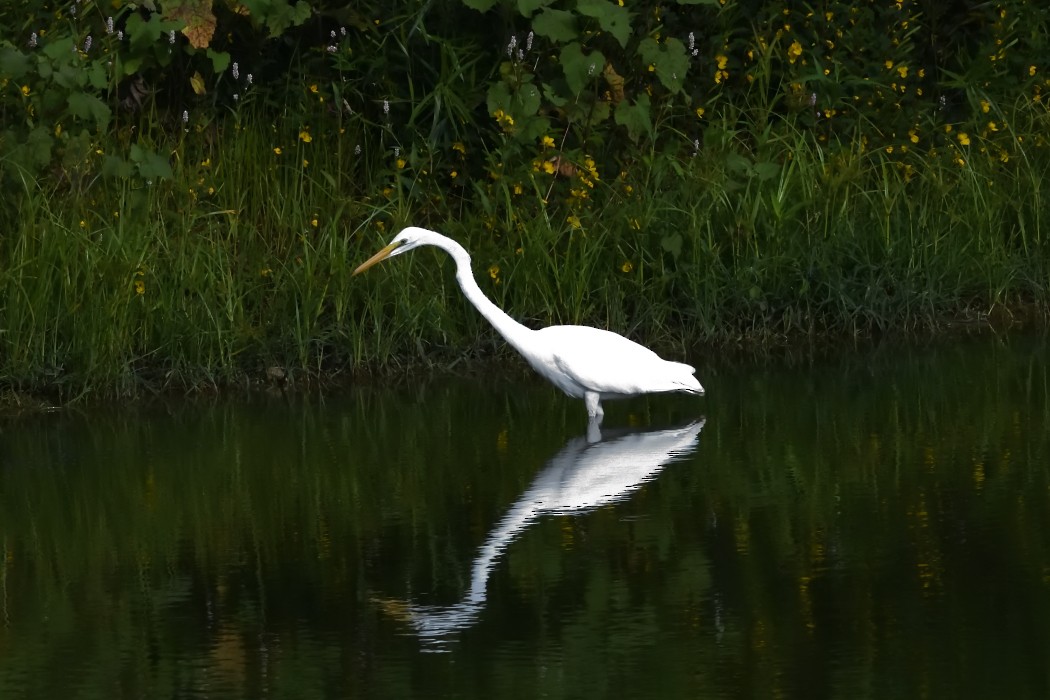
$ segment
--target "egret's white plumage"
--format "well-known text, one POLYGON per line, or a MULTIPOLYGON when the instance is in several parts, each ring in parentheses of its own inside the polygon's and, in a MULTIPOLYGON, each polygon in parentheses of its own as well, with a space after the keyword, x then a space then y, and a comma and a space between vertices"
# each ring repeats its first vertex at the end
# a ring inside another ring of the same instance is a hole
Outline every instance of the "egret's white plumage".
POLYGON ((681 392, 702 395, 704 390, 694 375, 694 368, 686 364, 664 360, 647 348, 613 332, 585 326, 565 325, 532 330, 515 321, 484 295, 473 276, 469 254, 459 243, 436 232, 416 227, 406 227, 386 246, 354 271, 356 275, 383 260, 425 245, 435 246, 447 252, 457 264, 456 278, 465 296, 493 326, 526 360, 535 370, 572 398, 583 398, 589 417, 600 419, 603 414, 601 400, 627 397, 646 393, 681 392))

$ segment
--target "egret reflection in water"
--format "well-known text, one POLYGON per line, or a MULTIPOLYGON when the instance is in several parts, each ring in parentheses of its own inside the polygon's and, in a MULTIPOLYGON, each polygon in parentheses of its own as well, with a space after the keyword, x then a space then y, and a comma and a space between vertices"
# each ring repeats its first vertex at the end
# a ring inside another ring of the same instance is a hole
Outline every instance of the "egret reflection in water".
POLYGON ((705 420, 700 419, 684 426, 659 430, 600 430, 596 421, 591 421, 587 434, 570 439, 537 475, 529 487, 511 507, 481 545, 473 562, 469 589, 461 602, 450 606, 419 605, 408 601, 381 601, 387 611, 409 622, 426 647, 438 651, 450 635, 473 624, 484 607, 488 578, 498 559, 512 541, 532 523, 547 514, 578 514, 625 499, 647 481, 652 480, 666 465, 689 456, 696 448, 705 420))

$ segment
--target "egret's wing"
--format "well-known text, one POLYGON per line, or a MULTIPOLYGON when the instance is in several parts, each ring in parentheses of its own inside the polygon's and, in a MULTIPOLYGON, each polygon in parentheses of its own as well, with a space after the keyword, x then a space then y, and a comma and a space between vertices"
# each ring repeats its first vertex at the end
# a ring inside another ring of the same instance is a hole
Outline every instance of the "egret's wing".
POLYGON ((555 366, 573 380, 588 390, 602 393, 631 395, 645 392, 674 390, 673 373, 692 373, 692 368, 682 364, 665 361, 649 349, 610 331, 580 326, 555 326, 543 330, 544 340, 549 342, 555 366))

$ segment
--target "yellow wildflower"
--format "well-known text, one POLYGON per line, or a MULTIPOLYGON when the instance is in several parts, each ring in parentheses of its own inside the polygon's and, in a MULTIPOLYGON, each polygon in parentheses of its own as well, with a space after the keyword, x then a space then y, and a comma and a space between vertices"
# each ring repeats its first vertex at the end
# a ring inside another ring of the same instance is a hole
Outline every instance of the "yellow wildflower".
POLYGON ((631 272, 633 269, 633 264, 628 260, 623 262, 620 268, 622 272, 627 273, 631 272))
POLYGON ((566 220, 570 225, 573 229, 578 229, 582 227, 582 223, 578 216, 574 215, 569 215, 566 220))
POLYGON ((989 121, 987 125, 988 129, 993 132, 996 132, 1000 129, 995 121, 989 121))
POLYGON ((987 100, 981 99, 980 104, 982 113, 988 113, 990 110, 990 104, 987 100))
POLYGON ((464 155, 466 154, 466 150, 465 145, 461 142, 453 142, 452 149, 464 155))
POLYGON ((789 47, 787 53, 789 63, 794 64, 797 59, 802 56, 803 50, 801 43, 796 40, 789 47))
POLYGON ((909 68, 905 65, 901 65, 897 67, 897 71, 899 75, 902 79, 907 77, 909 68))
POLYGON ((704 107, 698 107, 695 111, 698 118, 702 118, 705 112, 706 111, 704 107))
POLYGON ((549 148, 554 147, 555 143, 554 139, 548 135, 544 135, 541 140, 541 146, 544 148, 549 148))
POLYGON ((283 153, 281 147, 275 147, 273 150, 274 154, 279 156, 283 153))
POLYGON ((404 168, 406 165, 406 160, 403 158, 398 158, 396 162, 396 166, 399 170, 404 168))
POLYGON ((1037 71, 1037 67, 1034 65, 1030 65, 1028 71, 1028 73, 1030 77, 1035 75, 1037 71))
POLYGON ((548 174, 554 174, 557 169, 553 161, 544 161, 542 164, 542 169, 548 174))
POLYGON ((141 279, 135 279, 134 284, 134 289, 136 294, 140 296, 145 294, 145 282, 141 279))
POLYGON ((964 132, 959 132, 957 135, 957 139, 959 143, 963 146, 969 146, 971 143, 970 137, 964 132))
POLYGON ((312 141, 312 137, 308 131, 309 130, 302 130, 299 134, 299 138, 302 142, 306 143, 310 143, 312 141))
POLYGON ((310 223, 313 228, 317 228, 319 224, 319 223, 318 219, 316 217, 312 218, 310 223))
POLYGON ((717 67, 719 71, 723 71, 726 69, 728 61, 728 57, 722 54, 716 56, 717 67))
POLYGON ((318 93, 318 87, 315 83, 309 86, 309 88, 310 92, 315 94, 318 93))
POLYGON ((21 91, 24 96, 28 96, 29 95, 31 91, 29 86, 28 85, 24 85, 21 87, 21 91))
POLYGON ((488 268, 488 272, 492 280, 498 280, 500 271, 500 267, 495 263, 488 268))
POLYGON ((523 188, 521 184, 520 183, 516 183, 513 187, 513 193, 516 195, 521 195, 523 192, 523 188))
POLYGON ((884 64, 887 71, 892 70, 894 66, 894 62, 891 60, 886 60, 884 64))

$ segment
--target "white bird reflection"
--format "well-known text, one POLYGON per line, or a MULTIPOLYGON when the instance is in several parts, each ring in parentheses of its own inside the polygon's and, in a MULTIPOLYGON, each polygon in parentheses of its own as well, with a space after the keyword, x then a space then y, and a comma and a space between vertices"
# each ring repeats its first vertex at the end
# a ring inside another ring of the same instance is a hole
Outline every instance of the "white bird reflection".
POLYGON ((623 430, 602 432, 597 421, 591 421, 587 434, 569 440, 536 477, 530 486, 507 512, 479 549, 473 563, 470 586, 462 601, 450 606, 419 605, 406 601, 380 600, 386 611, 410 623, 426 648, 433 651, 443 651, 442 643, 452 634, 473 624, 484 607, 488 578, 498 559, 514 539, 533 522, 547 514, 577 514, 624 499, 646 482, 652 479, 666 466, 691 454, 696 448, 705 420, 701 419, 677 428, 645 431, 623 430))

